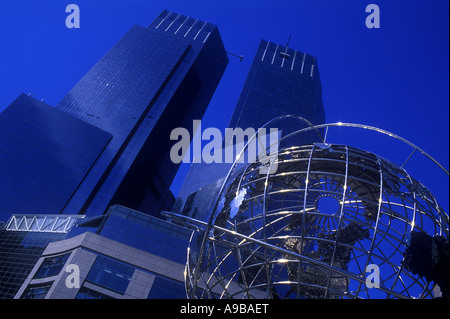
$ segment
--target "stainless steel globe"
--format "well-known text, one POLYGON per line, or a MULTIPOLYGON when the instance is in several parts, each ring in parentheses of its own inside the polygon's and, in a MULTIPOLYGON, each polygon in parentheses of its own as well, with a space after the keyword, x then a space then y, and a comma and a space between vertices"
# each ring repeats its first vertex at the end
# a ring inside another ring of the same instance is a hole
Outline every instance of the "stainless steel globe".
POLYGON ((430 243, 430 263, 437 263, 438 256, 448 259, 448 217, 431 192, 401 167, 373 153, 344 145, 317 143, 309 145, 291 147, 280 150, 271 165, 276 162, 276 171, 267 170, 268 174, 260 174, 260 169, 269 163, 251 163, 227 177, 217 200, 214 213, 208 223, 182 216, 178 217, 196 228, 190 243, 186 268, 186 287, 189 298, 433 298, 439 295, 438 280, 422 272, 416 264, 411 246, 411 236, 418 233, 426 235, 430 243))

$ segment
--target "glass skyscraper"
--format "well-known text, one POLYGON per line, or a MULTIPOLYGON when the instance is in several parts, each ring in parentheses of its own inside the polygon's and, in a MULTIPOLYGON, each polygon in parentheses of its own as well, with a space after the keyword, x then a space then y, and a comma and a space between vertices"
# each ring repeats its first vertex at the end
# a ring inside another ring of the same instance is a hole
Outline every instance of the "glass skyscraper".
POLYGON ((169 138, 172 129, 192 123, 193 119, 201 118, 225 70, 228 60, 217 26, 203 21, 164 10, 148 27, 134 26, 109 50, 54 108, 29 96, 21 95, 0 115, 0 215, 4 222, 13 213, 77 214, 102 215, 112 204, 119 204, 157 216, 161 209, 172 204, 173 200, 169 188, 178 168, 169 158, 169 152, 173 143, 169 138))
POLYGON ((173 143, 169 138, 172 129, 192 123, 193 119, 201 118, 227 65, 228 59, 217 26, 203 21, 164 10, 147 28, 135 26, 102 58, 58 104, 57 108, 111 133, 113 137, 87 175, 77 191, 64 208, 64 212, 82 212, 88 214, 102 214, 112 204, 119 204, 151 214, 156 215, 167 199, 169 188, 178 168, 169 158, 169 151, 173 143))
MULTIPOLYGON (((318 66, 316 58, 304 52, 265 40, 261 40, 240 96, 228 127, 233 128, 237 127, 244 128, 250 127, 259 128, 271 120, 281 115, 297 115, 305 118, 314 124, 324 123, 325 116, 322 98, 322 89, 318 66)), ((292 131, 288 124, 277 124, 279 130, 290 132, 292 131)), ((306 140, 302 143, 311 141, 306 140)))
MULTIPOLYGON (((294 115, 299 116, 314 124, 320 124, 325 122, 325 116, 322 98, 322 89, 317 60, 313 55, 269 41, 261 40, 228 127, 245 129, 250 128, 257 130, 274 118, 285 115, 294 115)), ((211 212, 212 206, 223 180, 232 164, 222 163, 216 164, 192 163, 185 180, 180 190, 174 210, 181 213, 203 220, 207 220, 211 212)), ((276 127, 281 137, 309 124, 297 119, 286 119, 268 127, 276 127)), ((285 140, 281 146, 309 144, 322 141, 314 130, 285 140)), ((323 131, 318 132, 323 136, 323 131)), ((223 145, 227 148, 231 145, 223 145)))

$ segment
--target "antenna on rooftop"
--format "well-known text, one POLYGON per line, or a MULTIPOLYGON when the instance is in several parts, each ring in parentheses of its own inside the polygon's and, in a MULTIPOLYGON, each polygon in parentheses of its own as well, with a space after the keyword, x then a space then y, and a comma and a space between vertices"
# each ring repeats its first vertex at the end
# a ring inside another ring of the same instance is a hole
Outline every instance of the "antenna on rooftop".
POLYGON ((287 52, 288 46, 290 41, 291 35, 290 33, 289 36, 286 46, 285 51, 286 54, 287 52))
POLYGON ((286 45, 285 50, 284 52, 280 51, 280 56, 286 59, 289 59, 290 57, 291 56, 287 53, 288 49, 289 41, 290 43, 291 34, 289 34, 289 37, 286 45))
POLYGON ((241 56, 228 52, 226 52, 227 54, 240 58, 240 62, 242 62, 244 57, 243 55, 239 55, 241 56))

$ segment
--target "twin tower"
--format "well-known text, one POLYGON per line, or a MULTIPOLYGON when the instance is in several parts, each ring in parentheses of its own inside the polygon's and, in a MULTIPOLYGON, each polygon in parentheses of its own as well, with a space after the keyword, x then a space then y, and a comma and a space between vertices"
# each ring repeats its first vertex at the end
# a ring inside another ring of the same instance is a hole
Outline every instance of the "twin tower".
MULTIPOLYGON (((5 221, 13 214, 84 214, 90 216, 103 215, 111 205, 119 204, 155 216, 163 210, 171 209, 175 200, 169 189, 180 164, 171 162, 169 154, 174 141, 169 139, 171 131, 178 127, 191 127, 193 120, 201 119, 230 61, 217 26, 200 20, 165 10, 148 27, 134 26, 107 52, 54 108, 26 94, 19 95, 0 115, 0 221, 5 221)), ((258 128, 277 116, 291 114, 302 116, 315 124, 325 122, 319 71, 315 57, 300 51, 268 41, 261 40, 242 91, 228 127, 258 128)), ((197 191, 224 177, 222 171, 215 165, 193 164, 181 190, 177 209, 183 210, 189 195, 191 203, 197 191)), ((279 127, 279 131, 289 131, 289 127, 279 127)))

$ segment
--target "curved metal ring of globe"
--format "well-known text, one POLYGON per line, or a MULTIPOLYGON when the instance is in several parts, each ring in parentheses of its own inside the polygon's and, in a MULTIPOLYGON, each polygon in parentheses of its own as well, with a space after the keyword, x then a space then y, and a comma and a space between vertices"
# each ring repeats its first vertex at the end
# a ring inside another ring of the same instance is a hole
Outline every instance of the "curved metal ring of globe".
MULTIPOLYGON (((440 236, 448 242, 448 215, 444 212, 428 189, 410 176, 404 169, 372 153, 348 146, 318 143, 280 150, 276 156, 277 171, 262 176, 259 169, 268 164, 259 162, 250 164, 233 176, 229 173, 217 200, 215 211, 209 223, 174 214, 169 215, 197 227, 190 242, 186 270, 186 289, 190 298, 429 298, 434 296, 434 283, 408 270, 404 263, 406 247, 413 231, 440 236)), ((371 128, 385 134, 382 130, 371 128)))

